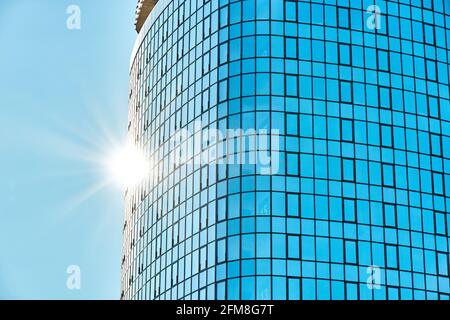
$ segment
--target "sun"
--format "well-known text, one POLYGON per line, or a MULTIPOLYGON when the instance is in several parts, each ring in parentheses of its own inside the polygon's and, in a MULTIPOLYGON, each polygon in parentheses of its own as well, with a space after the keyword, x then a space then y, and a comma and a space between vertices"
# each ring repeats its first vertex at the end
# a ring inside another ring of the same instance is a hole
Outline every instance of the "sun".
POLYGON ((116 149, 110 157, 108 157, 107 165, 109 173, 114 181, 122 187, 126 188, 135 186, 144 180, 149 175, 149 162, 141 151, 132 144, 129 143, 117 149, 116 149))

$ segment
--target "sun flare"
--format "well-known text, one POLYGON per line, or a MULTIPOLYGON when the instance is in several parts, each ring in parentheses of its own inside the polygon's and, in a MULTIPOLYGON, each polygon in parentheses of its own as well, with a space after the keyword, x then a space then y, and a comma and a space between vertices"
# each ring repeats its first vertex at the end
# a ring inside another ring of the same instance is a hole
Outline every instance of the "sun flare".
POLYGON ((136 147, 130 144, 128 144, 118 149, 109 157, 108 164, 108 169, 114 181, 121 186, 126 188, 127 187, 135 186, 147 177, 149 173, 149 164, 143 153, 139 151, 136 147))

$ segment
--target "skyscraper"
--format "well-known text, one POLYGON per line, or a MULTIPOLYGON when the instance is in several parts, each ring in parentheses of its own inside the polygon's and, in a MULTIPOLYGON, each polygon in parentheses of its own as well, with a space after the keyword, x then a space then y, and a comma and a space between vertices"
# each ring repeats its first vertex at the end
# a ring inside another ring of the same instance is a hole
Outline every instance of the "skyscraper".
POLYGON ((122 282, 122 299, 449 299, 450 167, 450 107, 449 84, 450 2, 445 0, 402 0, 398 1, 336 0, 295 1, 281 0, 141 0, 138 6, 136 27, 139 34, 132 56, 130 76, 129 137, 145 155, 151 166, 151 175, 141 183, 127 189, 122 282), (268 152, 270 162, 268 171, 261 162, 261 154, 268 152), (268 132, 271 136, 266 144, 252 139, 268 132), (204 133, 217 130, 213 135, 204 133))

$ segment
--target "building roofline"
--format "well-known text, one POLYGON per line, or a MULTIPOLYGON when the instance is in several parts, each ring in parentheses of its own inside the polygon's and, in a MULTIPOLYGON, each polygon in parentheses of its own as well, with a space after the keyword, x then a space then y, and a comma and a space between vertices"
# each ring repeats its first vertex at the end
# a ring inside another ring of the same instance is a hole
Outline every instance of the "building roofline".
POLYGON ((132 52, 130 59, 130 65, 129 70, 131 71, 137 53, 145 37, 153 24, 163 11, 173 0, 140 0, 144 2, 147 1, 153 1, 155 4, 150 11, 148 16, 145 19, 139 31, 133 47, 132 52))
POLYGON ((137 32, 139 33, 148 17, 158 1, 159 0, 139 0, 136 9, 135 27, 137 32))

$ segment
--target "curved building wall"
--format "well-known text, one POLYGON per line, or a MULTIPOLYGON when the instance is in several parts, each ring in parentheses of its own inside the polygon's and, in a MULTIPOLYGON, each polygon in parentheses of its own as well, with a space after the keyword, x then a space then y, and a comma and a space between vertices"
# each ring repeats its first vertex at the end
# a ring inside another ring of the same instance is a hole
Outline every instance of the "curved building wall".
POLYGON ((449 265, 450 121, 448 45, 450 38, 450 3, 446 1, 375 1, 346 0, 300 1, 268 0, 159 0, 140 33, 133 55, 130 79, 129 138, 148 156, 152 173, 145 182, 127 190, 122 281, 122 299, 449 299, 449 265), (272 138, 267 148, 276 167, 261 174, 259 163, 218 163, 223 145, 238 144, 241 151, 227 149, 225 154, 256 155, 260 147, 243 143, 243 138, 226 136, 197 143, 194 137, 207 129, 271 130, 272 138), (183 147, 190 150, 182 162, 174 161, 183 147), (214 156, 198 161, 202 154, 213 150, 214 156), (177 135, 183 130, 190 132, 191 136, 177 135))

